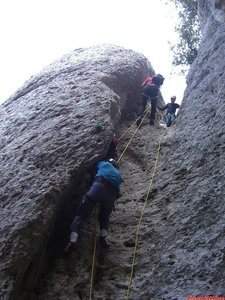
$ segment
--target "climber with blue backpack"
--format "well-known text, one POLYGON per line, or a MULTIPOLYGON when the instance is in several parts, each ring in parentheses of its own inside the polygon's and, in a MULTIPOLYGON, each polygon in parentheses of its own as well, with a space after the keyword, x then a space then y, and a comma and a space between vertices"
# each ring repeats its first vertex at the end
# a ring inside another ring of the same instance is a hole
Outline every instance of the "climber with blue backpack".
MULTIPOLYGON (((151 108, 150 121, 150 125, 154 125, 154 122, 156 110, 158 96, 160 91, 160 87, 163 83, 164 82, 164 78, 161 74, 157 74, 155 75, 147 78, 142 84, 142 89, 143 87, 142 94, 142 107, 140 113, 139 111, 139 116, 143 116, 144 111, 145 111, 148 99, 150 98, 151 102, 151 108)), ((139 118, 137 122, 137 125, 139 125, 141 121, 142 118, 139 118)))
POLYGON ((97 171, 92 184, 88 191, 84 197, 82 202, 71 225, 71 232, 69 241, 64 251, 68 253, 72 251, 76 248, 79 230, 82 221, 90 215, 96 205, 99 204, 99 216, 98 218, 100 226, 100 234, 99 239, 100 245, 104 248, 108 248, 109 244, 107 240, 108 229, 109 225, 109 218, 111 214, 114 207, 114 203, 117 198, 121 196, 120 191, 120 185, 122 182, 122 177, 118 167, 117 162, 111 158, 106 161, 101 161, 97 163, 97 171))

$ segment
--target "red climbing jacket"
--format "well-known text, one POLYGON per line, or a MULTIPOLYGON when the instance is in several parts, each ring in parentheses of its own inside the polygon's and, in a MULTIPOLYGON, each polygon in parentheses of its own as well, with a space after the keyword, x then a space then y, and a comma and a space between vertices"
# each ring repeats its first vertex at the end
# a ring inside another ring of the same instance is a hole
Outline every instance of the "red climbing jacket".
POLYGON ((142 87, 144 87, 148 84, 154 84, 159 87, 161 86, 159 85, 162 85, 164 81, 164 77, 160 74, 156 74, 158 75, 154 75, 151 77, 146 78, 146 80, 142 83, 142 87))
POLYGON ((148 79, 147 77, 143 83, 142 82, 142 87, 143 87, 147 84, 151 84, 152 82, 152 77, 148 77, 148 79))

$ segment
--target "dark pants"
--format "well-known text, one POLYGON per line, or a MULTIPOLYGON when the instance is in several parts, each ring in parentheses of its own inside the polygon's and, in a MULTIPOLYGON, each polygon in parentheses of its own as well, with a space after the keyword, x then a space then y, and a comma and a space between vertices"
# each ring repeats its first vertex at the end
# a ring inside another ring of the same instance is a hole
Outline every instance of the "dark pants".
POLYGON ((169 127, 174 124, 175 124, 176 118, 175 114, 169 113, 167 113, 165 117, 165 121, 168 128, 169 127))
MULTIPOLYGON (((154 121, 153 120, 155 119, 156 107, 157 101, 157 97, 150 97, 151 103, 151 109, 150 120, 154 121)), ((144 112, 146 108, 147 103, 149 96, 143 93, 142 96, 142 109, 140 114, 141 116, 144 112)))
POLYGON ((99 203, 100 205, 99 217, 100 229, 103 229, 108 230, 109 220, 112 211, 114 206, 114 202, 117 196, 116 192, 113 187, 112 187, 108 184, 106 185, 102 183, 98 182, 95 181, 90 188, 83 200, 80 207, 79 208, 77 214, 72 223, 71 228, 72 231, 78 233, 80 225, 83 219, 87 218, 91 213, 94 207, 99 203))

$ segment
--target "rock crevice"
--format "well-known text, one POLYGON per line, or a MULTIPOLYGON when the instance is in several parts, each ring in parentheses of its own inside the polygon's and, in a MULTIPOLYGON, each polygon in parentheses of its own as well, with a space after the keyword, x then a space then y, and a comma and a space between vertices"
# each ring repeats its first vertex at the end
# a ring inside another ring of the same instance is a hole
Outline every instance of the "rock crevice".
POLYGON ((39 275, 33 270, 38 270, 45 252, 47 241, 52 234, 57 219, 62 217, 65 223, 64 211, 70 211, 65 206, 76 208, 81 198, 77 196, 73 199, 74 194, 84 193, 88 184, 81 181, 98 160, 103 159, 107 151, 114 132, 119 130, 120 122, 128 117, 134 117, 136 105, 140 99, 140 84, 146 77, 148 72, 153 73, 152 67, 144 56, 133 51, 111 45, 104 45, 73 51, 44 69, 41 73, 27 81, 24 86, 13 95, 0 107, 1 157, 0 183, 1 189, 1 242, 0 246, 1 260, 0 266, 1 298, 10 299, 27 298, 35 283, 31 281, 39 275), (25 286, 24 295, 20 289, 25 286), (99 125, 102 131, 96 130, 99 125))

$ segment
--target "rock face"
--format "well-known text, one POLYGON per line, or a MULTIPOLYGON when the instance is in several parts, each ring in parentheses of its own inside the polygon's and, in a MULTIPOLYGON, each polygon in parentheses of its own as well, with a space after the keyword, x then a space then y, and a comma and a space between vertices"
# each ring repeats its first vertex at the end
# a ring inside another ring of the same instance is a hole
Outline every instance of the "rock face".
POLYGON ((163 143, 158 173, 155 183, 156 192, 150 204, 146 209, 144 226, 148 228, 141 238, 143 244, 140 251, 137 270, 133 281, 133 290, 131 299, 184 299, 188 295, 225 295, 225 187, 224 183, 225 179, 225 88, 225 1, 199 0, 199 6, 203 31, 202 43, 197 58, 193 64, 188 77, 187 86, 179 116, 176 128, 169 131, 167 136, 163 143))
MULTIPOLYGON (((140 217, 141 209, 156 156, 155 149, 163 130, 157 127, 149 128, 147 123, 142 126, 122 160, 121 169, 124 175, 123 196, 118 202, 116 211, 111 223, 111 250, 105 254, 97 248, 95 283, 94 281, 93 299, 121 299, 143 300, 174 299, 185 300, 188 295, 225 295, 225 204, 224 200, 225 190, 225 79, 225 54, 224 1, 199 0, 202 24, 203 37, 198 56, 193 64, 188 77, 188 84, 175 128, 170 128, 162 142, 157 171, 140 230, 137 258, 130 293, 127 295, 135 237, 136 226, 140 217)), ((59 256, 54 260, 51 271, 45 273, 39 284, 40 294, 36 293, 38 299, 88 299, 92 253, 85 232, 91 233, 91 224, 87 223, 82 231, 79 250, 66 261, 59 256)), ((126 127, 120 126, 121 133, 125 131, 126 127)), ((124 145, 128 142, 129 137, 125 137, 124 145)))
MULTIPOLYGON (((166 130, 160 126, 149 126, 148 120, 145 120, 139 131, 135 135, 136 127, 131 129, 121 140, 119 148, 120 155, 134 134, 134 137, 125 154, 121 157, 119 165, 123 175, 124 182, 121 187, 122 197, 117 200, 115 205, 115 209, 111 217, 109 238, 110 246, 109 250, 101 249, 97 242, 93 291, 93 299, 105 299, 110 300, 117 299, 121 300, 126 298, 134 246, 136 228, 149 184, 156 154, 155 152, 159 138, 166 130)), ((52 299, 89 299, 91 278, 91 272, 93 253, 93 243, 96 220, 95 213, 91 219, 84 222, 80 233, 77 250, 68 257, 64 257, 59 252, 52 261, 48 258, 49 265, 43 273, 40 281, 33 294, 33 299, 43 300, 52 299)), ((154 245, 160 236, 154 236, 154 244, 151 239, 153 234, 149 228, 150 224, 148 218, 144 217, 143 226, 140 231, 141 255, 150 269, 151 264, 148 258, 150 249, 154 249, 154 245)), ((132 297, 128 299, 143 299, 139 295, 149 288, 149 284, 145 287, 143 286, 134 292, 132 287, 132 297)), ((139 285, 146 276, 145 271, 143 273, 139 264, 137 272, 139 285)), ((132 122, 124 122, 120 129, 120 136, 128 129, 132 122)), ((158 208, 151 211, 152 215, 156 214, 159 210, 158 208)), ((152 188, 151 196, 155 194, 156 190, 152 188)), ((147 296, 146 299, 152 299, 147 296)))
POLYGON ((69 230, 69 211, 74 212, 83 194, 86 190, 89 182, 88 172, 97 161, 104 158, 109 146, 114 131, 118 131, 118 124, 124 119, 134 117, 136 106, 140 98, 140 85, 149 73, 153 73, 151 66, 145 57, 130 50, 110 45, 106 45, 83 49, 78 49, 70 53, 46 68, 39 74, 27 81, 24 86, 0 107, 1 157, 1 167, 0 180, 1 192, 0 234, 1 238, 0 249, 1 260, 0 265, 1 299, 28 299, 39 273, 46 250, 46 245, 53 232, 54 227, 58 229, 57 224, 61 224, 67 234, 69 230), (68 225, 62 215, 62 211, 67 213, 68 225), (59 218, 65 221, 62 225, 59 218))
POLYGON ((1 161, 1 272, 1 295, 2 299, 69 300, 88 299, 92 291, 92 299, 123 300, 147 300, 172 299, 185 300, 188 295, 225 295, 225 150, 225 23, 225 1, 199 0, 199 5, 203 34, 202 44, 188 76, 187 87, 176 126, 167 131, 159 125, 150 127, 146 119, 138 131, 134 127, 122 138, 119 149, 120 154, 133 135, 132 141, 119 163, 124 179, 121 191, 123 195, 118 201, 111 219, 110 236, 111 248, 106 253, 97 244, 96 265, 92 290, 90 277, 92 262, 92 240, 96 219, 94 215, 83 224, 79 238, 79 247, 70 257, 62 257, 62 250, 69 233, 69 226, 76 208, 88 186, 90 169, 96 161, 104 157, 115 129, 121 136, 133 122, 135 108, 140 94, 139 85, 147 74, 148 64, 143 56, 114 46, 97 47, 85 50, 77 50, 44 70, 41 74, 30 81, 1 107, 2 140, 1 161), (158 164, 140 227, 135 265, 130 291, 129 285, 136 230, 154 168, 155 160, 158 164), (99 122, 103 128, 102 132, 96 132, 95 126, 99 122), (157 144, 164 133, 158 158, 157 144))

